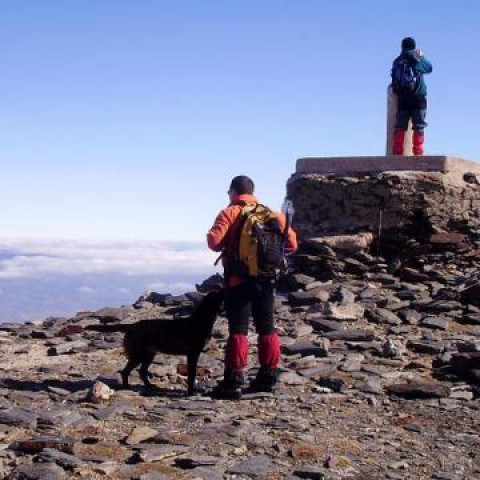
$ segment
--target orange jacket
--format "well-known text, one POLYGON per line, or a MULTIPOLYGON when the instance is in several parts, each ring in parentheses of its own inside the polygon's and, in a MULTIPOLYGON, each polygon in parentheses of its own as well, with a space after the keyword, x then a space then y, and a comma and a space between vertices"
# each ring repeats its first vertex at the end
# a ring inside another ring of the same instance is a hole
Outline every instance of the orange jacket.
MULTIPOLYGON (((240 225, 240 215, 244 206, 259 203, 256 197, 252 195, 245 194, 236 196, 228 207, 222 210, 217 216, 214 224, 207 234, 207 242, 210 249, 218 252, 223 251, 224 255, 222 259, 224 266, 235 253, 232 251, 235 247, 240 225)), ((293 253, 297 248, 297 240, 295 231, 289 227, 286 248, 287 253, 293 253)), ((279 223, 281 229, 284 230, 286 223, 285 215, 276 212, 279 223)), ((238 277, 232 276, 229 280, 229 286, 234 286, 240 284, 243 280, 238 277)))

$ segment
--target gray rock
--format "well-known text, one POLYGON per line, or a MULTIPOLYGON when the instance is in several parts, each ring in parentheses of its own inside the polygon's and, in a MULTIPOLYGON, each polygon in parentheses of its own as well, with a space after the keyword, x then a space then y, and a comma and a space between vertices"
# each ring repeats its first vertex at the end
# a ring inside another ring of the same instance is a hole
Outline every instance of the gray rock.
POLYGON ((421 325, 428 328, 439 330, 447 330, 449 322, 447 318, 439 316, 439 317, 432 316, 428 316, 423 318, 421 325))
POLYGON ((16 468, 6 479, 11 480, 63 480, 67 478, 63 468, 55 464, 45 464, 43 465, 22 465, 16 468))
POLYGON ((253 456, 246 460, 240 462, 228 469, 228 473, 232 474, 241 475, 245 475, 253 477, 261 477, 259 476, 267 475, 272 468, 272 461, 268 456, 264 455, 256 455, 258 456, 253 456))
POLYGON ((445 346, 443 342, 414 340, 408 340, 407 344, 407 348, 416 352, 421 353, 429 354, 433 355, 440 354, 445 351, 445 346))
POLYGON ((163 474, 157 471, 151 471, 141 475, 138 480, 172 480, 172 477, 169 475, 163 474))
POLYGON ((322 346, 316 345, 311 342, 302 341, 293 344, 284 346, 282 351, 287 355, 296 355, 298 354, 303 356, 312 355, 319 357, 325 357, 328 355, 328 351, 322 346))
MULTIPOLYGON (((332 331, 341 330, 345 328, 343 323, 337 321, 324 319, 313 319, 309 322, 315 331, 326 332, 332 331)), ((309 316, 307 313, 307 320, 309 320, 309 316)))
POLYGON ((198 467, 193 469, 189 472, 194 478, 198 478, 204 480, 224 480, 224 475, 225 469, 218 467, 212 468, 214 467, 198 467))
POLYGON ((407 383, 399 383, 387 386, 387 392, 407 398, 439 398, 448 397, 450 393, 450 389, 446 386, 435 382, 418 379, 407 383))
POLYGON ((78 341, 67 342, 54 346, 50 347, 47 351, 47 356, 55 356, 65 354, 70 354, 84 352, 88 350, 88 343, 83 340, 76 340, 78 341))
POLYGON ((17 441, 12 445, 12 449, 27 453, 37 453, 46 448, 55 449, 67 453, 73 453, 74 438, 66 437, 57 437, 43 436, 25 440, 17 441))
POLYGON ((220 461, 220 457, 208 456, 186 456, 175 460, 175 465, 180 468, 185 469, 193 469, 197 467, 204 466, 215 466, 220 461))
POLYGON ((300 376, 294 372, 282 372, 279 376, 278 381, 286 385, 301 385, 305 384, 305 379, 300 376))
POLYGON ((296 468, 293 473, 297 478, 313 480, 321 480, 325 479, 325 470, 324 468, 312 465, 307 465, 296 468))
POLYGON ((374 310, 369 310, 365 313, 368 320, 374 323, 380 324, 397 325, 402 325, 402 320, 395 314, 386 309, 382 308, 378 308, 374 310))
POLYGON ((293 306, 311 305, 319 303, 328 301, 330 294, 331 286, 328 286, 328 288, 318 288, 307 291, 292 292, 288 296, 289 303, 293 306))
POLYGON ((135 453, 131 460, 132 463, 145 462, 149 463, 152 462, 159 462, 169 458, 177 456, 188 451, 188 447, 177 445, 152 445, 146 444, 141 446, 141 450, 135 453))
POLYGON ((330 340, 341 340, 353 342, 355 341, 362 342, 374 340, 375 336, 374 332, 370 330, 350 329, 346 329, 344 330, 339 330, 325 333, 324 336, 330 340))
POLYGON ((287 285, 289 289, 294 290, 303 289, 316 281, 315 277, 299 273, 295 273, 297 274, 292 274, 287 276, 284 281, 287 285))
POLYGON ((70 470, 79 467, 83 465, 83 461, 78 458, 74 455, 69 454, 61 452, 55 449, 49 448, 45 448, 34 457, 34 460, 42 462, 51 463, 55 463, 66 469, 70 470))
POLYGON ((405 348, 400 344, 391 339, 386 339, 388 340, 384 342, 381 347, 381 351, 383 356, 389 358, 395 358, 400 356, 405 353, 405 348))
POLYGON ((345 359, 343 363, 340 367, 340 370, 346 372, 355 372, 360 370, 363 362, 365 358, 364 355, 360 354, 354 354, 352 355, 348 355, 345 359))
POLYGON ((311 379, 317 379, 321 377, 327 377, 336 372, 338 368, 334 365, 330 364, 325 364, 327 365, 322 365, 305 369, 298 370, 298 373, 304 377, 307 377, 311 379))
POLYGON ((3 411, 0 411, 0 424, 35 428, 37 421, 38 416, 35 412, 18 408, 14 408, 3 411))
POLYGON ((363 306, 357 303, 341 304, 336 304, 328 302, 325 306, 324 312, 326 317, 333 320, 344 321, 354 321, 363 318, 365 310, 363 306))

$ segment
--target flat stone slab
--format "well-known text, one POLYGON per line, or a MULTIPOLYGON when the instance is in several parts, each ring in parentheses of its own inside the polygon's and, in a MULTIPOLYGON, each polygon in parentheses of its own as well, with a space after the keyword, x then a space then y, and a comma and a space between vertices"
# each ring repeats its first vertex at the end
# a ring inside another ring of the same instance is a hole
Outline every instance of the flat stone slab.
POLYGON ((468 172, 480 174, 480 163, 456 157, 448 156, 370 156, 348 157, 308 157, 298 159, 296 165, 296 174, 308 174, 312 173, 321 174, 373 173, 389 171, 410 171, 433 172, 450 173, 458 176, 468 172))

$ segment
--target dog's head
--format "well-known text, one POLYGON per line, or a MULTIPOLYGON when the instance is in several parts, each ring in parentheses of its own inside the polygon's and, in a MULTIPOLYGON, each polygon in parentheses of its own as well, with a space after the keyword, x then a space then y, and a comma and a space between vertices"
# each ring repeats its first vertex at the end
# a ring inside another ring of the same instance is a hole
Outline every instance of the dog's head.
POLYGON ((202 297, 197 306, 194 314, 199 315, 205 315, 208 317, 216 316, 220 313, 225 295, 224 287, 220 289, 212 290, 202 297))
POLYGON ((202 298, 201 303, 211 305, 218 305, 218 309, 219 308, 225 297, 225 291, 223 287, 210 291, 202 298))

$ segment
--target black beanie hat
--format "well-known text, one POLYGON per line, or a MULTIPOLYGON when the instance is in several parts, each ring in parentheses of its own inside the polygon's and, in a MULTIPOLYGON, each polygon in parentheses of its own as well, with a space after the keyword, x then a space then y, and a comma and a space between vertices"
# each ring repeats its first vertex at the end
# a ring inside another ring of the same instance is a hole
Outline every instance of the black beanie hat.
POLYGON ((230 185, 230 190, 235 190, 236 193, 240 195, 245 194, 252 194, 254 190, 254 182, 247 176, 241 175, 233 178, 230 185))
POLYGON ((410 37, 407 37, 403 39, 401 44, 402 50, 414 50, 416 47, 416 43, 414 38, 410 37))

